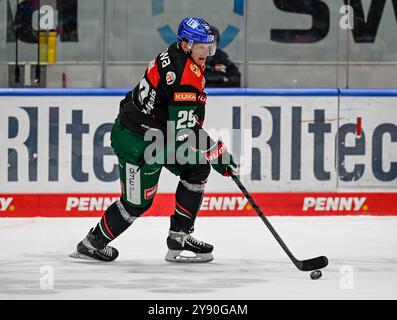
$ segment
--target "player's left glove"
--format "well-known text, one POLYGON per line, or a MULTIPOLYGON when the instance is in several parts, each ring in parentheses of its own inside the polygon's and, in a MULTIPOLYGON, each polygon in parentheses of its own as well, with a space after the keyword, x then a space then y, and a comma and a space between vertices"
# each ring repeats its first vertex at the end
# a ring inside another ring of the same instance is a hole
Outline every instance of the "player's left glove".
POLYGON ((238 174, 238 166, 235 162, 232 156, 228 151, 226 147, 222 141, 217 141, 212 147, 205 151, 201 151, 203 155, 209 162, 214 169, 221 174, 225 176, 230 176, 229 170, 234 174, 238 174))

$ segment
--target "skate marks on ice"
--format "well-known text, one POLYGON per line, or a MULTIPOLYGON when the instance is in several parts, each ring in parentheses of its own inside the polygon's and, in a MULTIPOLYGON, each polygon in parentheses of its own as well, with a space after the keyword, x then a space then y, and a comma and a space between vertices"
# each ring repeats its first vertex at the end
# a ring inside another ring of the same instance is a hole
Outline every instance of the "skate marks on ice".
MULTIPOLYGON (((71 259, 62 253, 45 252, 38 254, 22 254, 12 261, 0 260, 0 299, 7 299, 116 299, 178 299, 186 299, 201 298, 224 298, 228 299, 239 298, 255 299, 268 298, 295 298, 294 287, 305 287, 307 291, 328 287, 328 293, 316 297, 327 299, 342 293, 338 287, 341 266, 348 265, 352 267, 356 275, 356 287, 360 286, 361 281, 376 280, 380 273, 388 277, 397 273, 397 258, 359 259, 330 259, 330 265, 323 270, 323 278, 318 281, 309 280, 309 273, 297 270, 289 260, 283 258, 277 259, 234 259, 219 257, 209 264, 170 264, 160 259, 130 259, 130 257, 109 263, 71 259), (54 287, 50 290, 40 289, 40 280, 43 275, 39 269, 44 265, 52 266, 54 273, 54 287), (273 291, 279 286, 279 291, 273 291), (287 295, 285 290, 291 291, 287 295)), ((358 297, 368 297, 369 292, 343 292, 345 298, 358 297)), ((307 298, 314 298, 310 294, 307 298)))
POLYGON ((219 293, 225 289, 248 289, 250 285, 268 282, 271 275, 271 268, 265 266, 267 261, 261 260, 230 260, 215 263, 192 265, 170 264, 160 259, 138 260, 121 260, 110 263, 102 263, 93 261, 73 260, 62 254, 44 252, 38 255, 26 254, 19 256, 17 260, 9 261, 0 260, 0 298, 4 299, 33 298, 66 298, 70 297, 85 299, 91 297, 82 293, 89 292, 95 300, 95 292, 101 291, 101 298, 134 299, 151 298, 153 294, 175 295, 186 294, 186 298, 196 294, 219 293), (44 265, 52 266, 54 273, 54 285, 52 290, 44 290, 40 288, 40 280, 42 276, 39 269, 44 265))
MULTIPOLYGON (((264 262, 258 261, 254 263, 243 260, 234 260, 227 263, 218 263, 214 261, 206 264, 190 264, 186 265, 165 263, 153 260, 147 261, 134 262, 134 268, 130 272, 136 275, 140 274, 145 278, 138 280, 132 280, 132 283, 136 283, 144 290, 151 294, 177 295, 184 294, 187 299, 190 296, 198 294, 219 293, 226 289, 235 289, 239 290, 246 289, 253 283, 264 283, 268 282, 264 271, 261 267, 264 262), (245 266, 248 264, 258 266, 247 272, 245 266)), ((116 285, 109 286, 109 288, 117 289, 116 285)), ((129 289, 127 284, 126 289, 129 289)))
POLYGON ((65 255, 46 252, 40 254, 22 254, 8 261, 0 260, 0 299, 15 299, 26 298, 30 299, 51 298, 66 290, 73 290, 84 289, 91 286, 84 284, 85 279, 73 278, 74 269, 68 268, 68 262, 65 255), (43 289, 42 284, 42 280, 45 275, 43 271, 43 267, 51 268, 53 272, 53 285, 51 289, 43 289))

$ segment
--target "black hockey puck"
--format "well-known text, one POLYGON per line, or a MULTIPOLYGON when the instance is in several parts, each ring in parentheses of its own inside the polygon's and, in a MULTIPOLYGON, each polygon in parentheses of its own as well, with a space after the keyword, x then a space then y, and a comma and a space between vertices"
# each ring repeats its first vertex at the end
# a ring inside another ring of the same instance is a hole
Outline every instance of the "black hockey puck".
POLYGON ((323 273, 319 270, 314 270, 316 271, 312 271, 310 274, 311 279, 314 280, 321 278, 322 274, 323 273))

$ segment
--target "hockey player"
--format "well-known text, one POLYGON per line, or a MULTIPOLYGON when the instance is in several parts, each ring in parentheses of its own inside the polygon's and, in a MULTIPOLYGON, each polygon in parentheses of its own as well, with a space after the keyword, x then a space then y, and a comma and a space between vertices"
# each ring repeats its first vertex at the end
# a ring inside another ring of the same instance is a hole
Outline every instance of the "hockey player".
POLYGON ((132 91, 128 92, 120 104, 119 114, 113 126, 111 134, 111 144, 118 158, 122 193, 120 198, 107 209, 99 222, 77 246, 77 250, 71 257, 93 259, 103 261, 114 261, 117 257, 119 252, 108 244, 122 233, 140 216, 149 209, 155 196, 162 166, 181 178, 176 190, 175 210, 170 218, 170 226, 167 241, 168 251, 164 259, 170 262, 210 262, 213 258, 213 246, 194 238, 191 234, 194 230, 194 223, 202 201, 205 186, 211 166, 222 175, 228 175, 229 170, 237 172, 237 165, 221 141, 213 141, 202 128, 205 112, 206 94, 203 90, 205 84, 204 73, 206 58, 215 53, 216 47, 213 30, 204 19, 188 17, 182 20, 178 28, 178 40, 150 62, 142 78, 132 91), (160 132, 165 136, 170 134, 166 127, 171 127, 177 143, 185 141, 191 134, 205 134, 205 143, 195 143, 189 147, 196 153, 195 162, 182 163, 169 161, 167 148, 165 148, 165 163, 153 162, 146 158, 145 150, 152 143, 144 137, 149 132, 160 132), (180 255, 185 250, 195 254, 188 257, 180 255))

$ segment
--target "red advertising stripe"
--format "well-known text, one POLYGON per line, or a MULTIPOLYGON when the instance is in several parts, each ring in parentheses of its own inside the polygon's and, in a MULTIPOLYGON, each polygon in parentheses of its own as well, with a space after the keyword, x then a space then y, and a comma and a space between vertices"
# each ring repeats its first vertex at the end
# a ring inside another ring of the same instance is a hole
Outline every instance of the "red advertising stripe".
POLYGON ((362 133, 362 119, 361 117, 357 117, 356 122, 356 135, 360 137, 362 133))
MULTIPOLYGON (((321 216, 360 215, 374 215, 379 216, 390 215, 397 216, 396 198, 397 200, 397 193, 252 193, 253 197, 266 215, 271 216, 321 216)), ((0 217, 100 217, 109 205, 119 198, 119 194, 0 194, 0 217)), ((199 215, 204 216, 256 216, 255 212, 242 194, 236 193, 207 193, 204 197, 199 215)), ((160 193, 155 196, 152 207, 143 216, 169 216, 173 213, 175 205, 175 195, 171 193, 160 193)))

